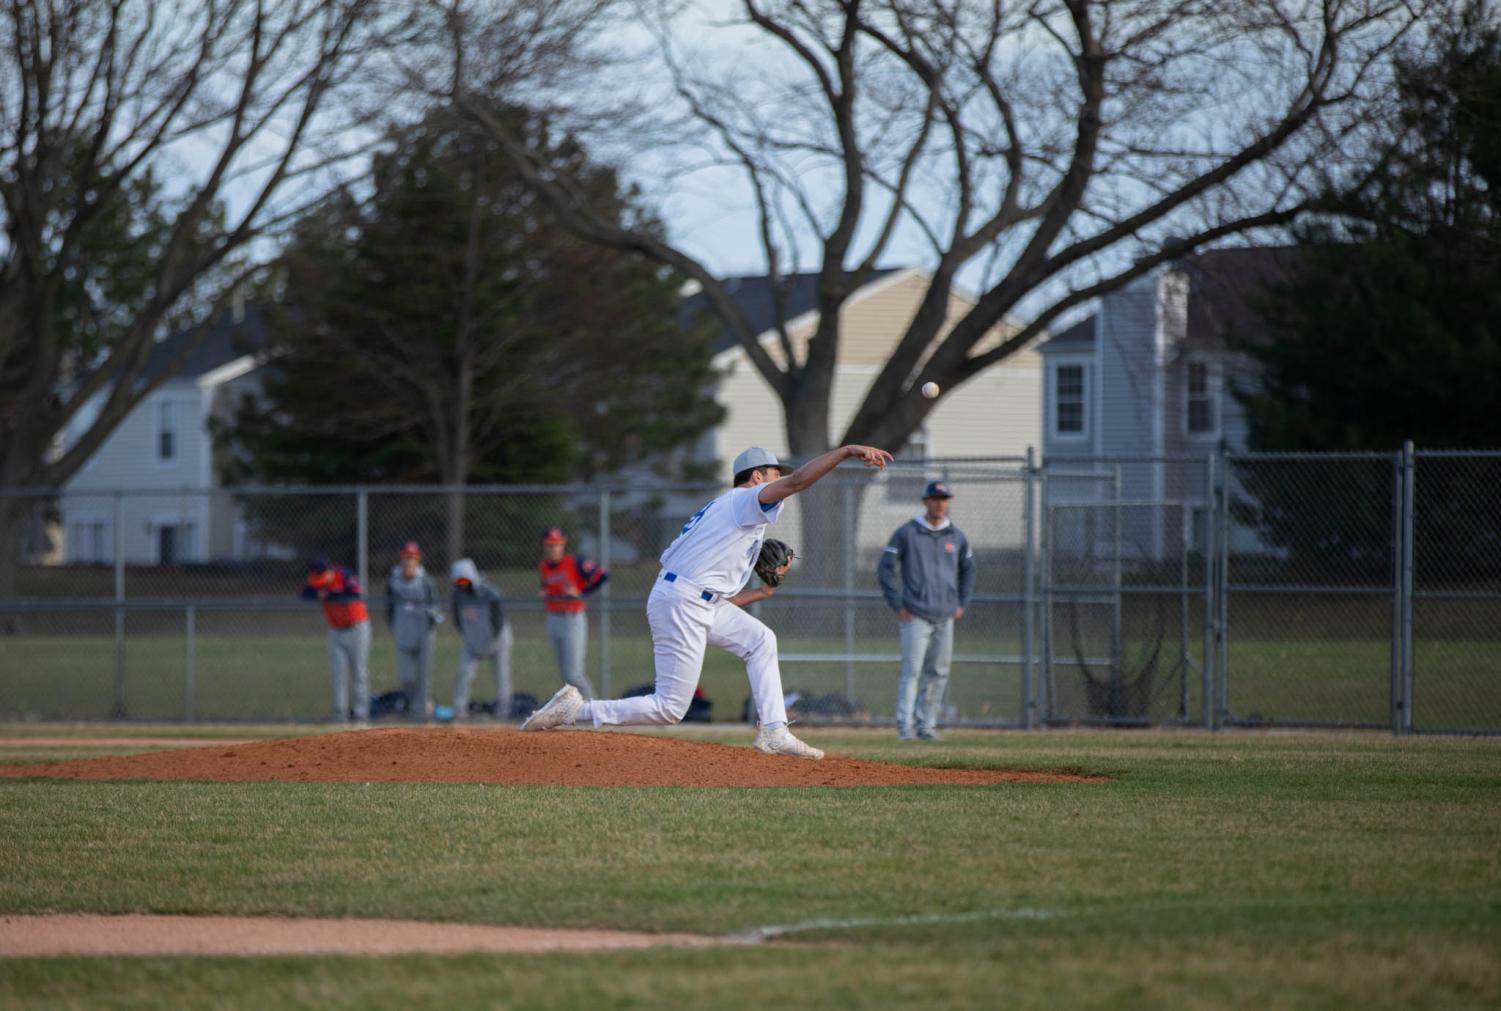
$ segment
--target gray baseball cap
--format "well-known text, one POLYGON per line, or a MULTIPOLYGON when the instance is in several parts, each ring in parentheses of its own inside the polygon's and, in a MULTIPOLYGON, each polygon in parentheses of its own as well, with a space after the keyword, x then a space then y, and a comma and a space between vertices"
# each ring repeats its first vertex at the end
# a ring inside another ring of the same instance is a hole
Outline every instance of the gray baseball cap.
POLYGON ((731 471, 731 475, 737 475, 745 471, 761 467, 777 467, 779 472, 783 469, 776 456, 768 450, 758 447, 751 447, 741 452, 735 459, 731 471))

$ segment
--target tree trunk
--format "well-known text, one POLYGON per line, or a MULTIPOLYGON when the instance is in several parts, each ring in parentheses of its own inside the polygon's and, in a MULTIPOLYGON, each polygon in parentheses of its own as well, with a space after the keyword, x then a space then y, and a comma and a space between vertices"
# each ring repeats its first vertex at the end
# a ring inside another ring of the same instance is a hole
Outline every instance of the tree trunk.
MULTIPOLYGON (((24 542, 30 515, 30 499, 14 497, 0 497, 0 600, 16 600, 19 596, 19 576, 24 554, 24 542)), ((21 631, 21 615, 14 613, 0 614, 0 635, 14 635, 21 631)))
MULTIPOLYGON (((463 486, 467 484, 470 465, 472 434, 471 406, 473 397, 474 366, 467 339, 460 339, 459 362, 452 426, 453 440, 449 471, 442 479, 452 487, 447 496, 447 515, 445 547, 449 564, 465 555, 465 492, 463 486)), ((461 328, 462 335, 467 335, 467 319, 461 328)))

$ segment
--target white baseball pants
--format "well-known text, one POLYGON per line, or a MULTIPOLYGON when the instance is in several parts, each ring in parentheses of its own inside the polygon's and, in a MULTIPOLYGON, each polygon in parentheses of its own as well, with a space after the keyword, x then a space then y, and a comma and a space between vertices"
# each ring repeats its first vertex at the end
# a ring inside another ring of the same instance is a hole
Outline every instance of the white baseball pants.
POLYGON ((774 632, 739 606, 721 600, 703 601, 700 590, 682 582, 668 583, 659 579, 648 598, 647 613, 653 644, 656 673, 654 695, 590 703, 587 710, 595 726, 678 723, 686 713, 701 676, 706 645, 714 645, 745 660, 752 696, 762 724, 787 721, 774 632))

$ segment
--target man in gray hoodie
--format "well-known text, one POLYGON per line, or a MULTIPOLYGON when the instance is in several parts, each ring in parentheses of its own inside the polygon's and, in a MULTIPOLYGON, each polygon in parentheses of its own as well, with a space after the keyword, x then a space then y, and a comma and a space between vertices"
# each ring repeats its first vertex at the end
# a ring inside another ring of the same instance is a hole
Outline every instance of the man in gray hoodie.
POLYGON ((512 694, 511 670, 512 630, 504 614, 500 592, 480 576, 474 561, 464 557, 451 566, 452 612, 461 643, 461 651, 456 676, 453 705, 456 719, 467 718, 470 692, 476 665, 481 660, 487 661, 494 675, 496 694, 496 719, 507 719, 511 716, 512 694))
POLYGON ((939 708, 946 693, 952 656, 954 622, 962 617, 973 591, 975 576, 973 553, 964 534, 946 516, 952 494, 945 482, 929 482, 923 496, 924 512, 895 530, 881 557, 877 574, 884 597, 899 619, 902 657, 896 708, 897 731, 901 739, 936 739, 939 708), (901 568, 900 582, 895 569, 901 568))
POLYGON ((421 553, 416 542, 407 542, 401 550, 399 564, 392 568, 386 584, 386 619, 395 644, 398 678, 407 697, 409 718, 420 721, 427 719, 427 708, 431 695, 431 679, 435 625, 442 620, 435 588, 421 564, 421 553))

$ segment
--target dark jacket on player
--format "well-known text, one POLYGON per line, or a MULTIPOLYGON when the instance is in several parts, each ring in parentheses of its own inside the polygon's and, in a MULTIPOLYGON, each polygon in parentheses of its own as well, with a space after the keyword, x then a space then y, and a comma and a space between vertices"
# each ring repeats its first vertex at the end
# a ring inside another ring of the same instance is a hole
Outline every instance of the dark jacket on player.
POLYGON ((878 576, 885 600, 894 611, 904 608, 930 623, 948 620, 958 608, 966 607, 973 592, 975 577, 973 553, 964 534, 946 518, 943 528, 934 530, 920 516, 899 527, 893 534, 879 561, 878 576), (899 582, 895 571, 899 562, 901 570, 899 582))
POLYGON ((492 655, 498 647, 504 620, 502 596, 498 590, 482 578, 471 561, 463 559, 453 565, 454 582, 451 600, 455 625, 467 653, 475 658, 492 655))

